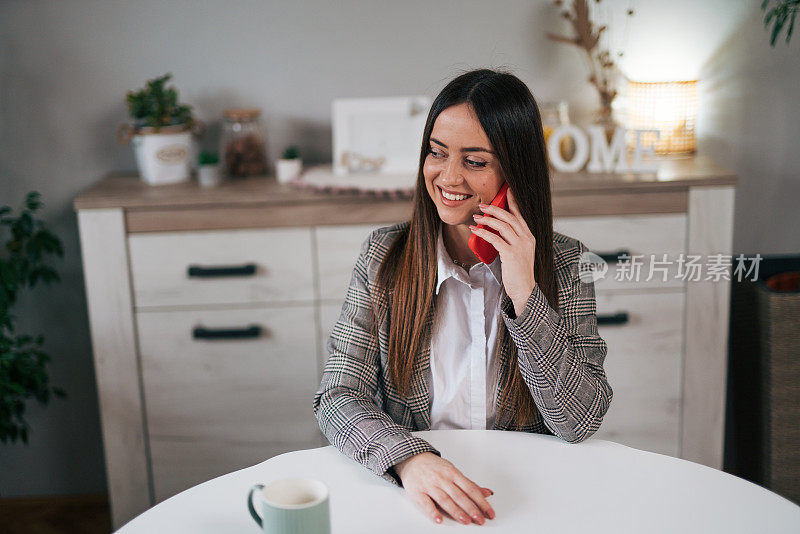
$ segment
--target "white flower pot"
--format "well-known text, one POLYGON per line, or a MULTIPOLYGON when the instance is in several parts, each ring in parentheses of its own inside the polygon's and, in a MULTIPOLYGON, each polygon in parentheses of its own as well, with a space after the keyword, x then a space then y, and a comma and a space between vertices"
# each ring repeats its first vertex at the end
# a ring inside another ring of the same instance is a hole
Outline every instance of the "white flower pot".
POLYGON ((215 165, 200 165, 198 168, 198 182, 201 187, 211 187, 218 186, 221 182, 221 169, 219 164, 215 165))
POLYGON ((132 137, 137 162, 141 178, 150 185, 159 185, 183 182, 189 180, 191 171, 190 160, 194 152, 192 132, 188 130, 169 132, 167 128, 162 128, 160 133, 154 133, 148 132, 149 128, 145 128, 132 137))
POLYGON ((302 163, 301 159, 298 158, 294 159, 278 159, 276 167, 276 178, 279 183, 287 183, 299 177, 302 169, 302 163))

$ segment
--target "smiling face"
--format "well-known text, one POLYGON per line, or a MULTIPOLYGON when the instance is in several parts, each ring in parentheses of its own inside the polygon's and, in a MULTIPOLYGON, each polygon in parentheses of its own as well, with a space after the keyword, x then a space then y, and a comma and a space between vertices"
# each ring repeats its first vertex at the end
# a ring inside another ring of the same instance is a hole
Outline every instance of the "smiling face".
POLYGON ((470 104, 462 103, 444 109, 436 118, 432 131, 423 170, 427 191, 436 206, 440 218, 446 225, 457 226, 462 225, 468 236, 468 225, 474 224, 473 214, 481 213, 478 204, 490 204, 504 182, 498 158, 470 104))

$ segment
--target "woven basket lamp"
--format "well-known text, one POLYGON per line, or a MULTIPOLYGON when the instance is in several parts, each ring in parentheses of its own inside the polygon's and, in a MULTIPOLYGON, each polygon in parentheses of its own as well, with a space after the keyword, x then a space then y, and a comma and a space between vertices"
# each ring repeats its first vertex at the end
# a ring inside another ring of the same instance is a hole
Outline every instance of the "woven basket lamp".
MULTIPOLYGON (((627 111, 626 126, 627 130, 644 129, 657 130, 661 133, 659 140, 655 143, 655 134, 643 133, 640 138, 646 147, 654 143, 655 153, 662 154, 692 153, 696 151, 695 128, 697 112, 697 80, 692 81, 662 82, 630 82, 627 87, 627 111)), ((629 147, 633 149, 634 137, 632 134, 629 138, 629 147)))

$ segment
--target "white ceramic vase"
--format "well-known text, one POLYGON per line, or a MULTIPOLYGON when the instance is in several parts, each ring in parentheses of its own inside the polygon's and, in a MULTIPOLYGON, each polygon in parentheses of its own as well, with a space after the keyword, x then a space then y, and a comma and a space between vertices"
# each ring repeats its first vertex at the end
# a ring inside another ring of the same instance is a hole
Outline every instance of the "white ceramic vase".
POLYGON ((151 185, 160 185, 177 183, 186 181, 190 179, 191 171, 190 161, 194 151, 192 132, 183 126, 164 127, 157 133, 150 128, 141 128, 132 138, 133 145, 140 174, 143 181, 151 185))
POLYGON ((214 165, 200 165, 198 168, 198 182, 201 187, 213 187, 218 186, 221 182, 221 167, 218 163, 214 165))
POLYGON ((276 178, 279 183, 287 183, 299 177, 302 170, 302 161, 299 157, 294 159, 278 159, 276 167, 276 178))

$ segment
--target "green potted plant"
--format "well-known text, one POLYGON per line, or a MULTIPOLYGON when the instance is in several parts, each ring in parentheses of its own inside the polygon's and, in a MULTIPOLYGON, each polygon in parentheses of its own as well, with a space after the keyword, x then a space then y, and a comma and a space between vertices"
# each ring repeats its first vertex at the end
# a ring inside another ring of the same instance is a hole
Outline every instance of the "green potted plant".
POLYGON ((194 152, 193 137, 199 137, 204 132, 204 125, 193 117, 191 106, 179 103, 177 89, 166 85, 171 78, 170 73, 147 81, 145 87, 127 93, 126 102, 131 123, 121 124, 118 130, 118 140, 122 145, 132 139, 140 175, 145 182, 151 185, 157 185, 181 182, 189 180, 191 171, 190 164, 191 156, 194 152))
POLYGON ((219 185, 221 182, 221 178, 219 160, 219 156, 217 153, 208 151, 202 151, 199 156, 198 161, 198 182, 201 187, 211 187, 219 185))
POLYGON ((292 145, 285 149, 281 158, 277 161, 276 168, 276 175, 278 183, 286 183, 295 180, 300 176, 302 168, 302 161, 299 156, 299 152, 296 146, 292 145))
POLYGON ((45 228, 43 222, 34 218, 34 213, 41 205, 38 191, 27 194, 24 206, 19 216, 14 216, 9 206, 0 206, 0 238, 4 238, 4 227, 10 232, 10 237, 0 250, 0 442, 28 441, 29 427, 24 418, 26 403, 32 398, 45 406, 52 396, 65 397, 64 391, 50 385, 47 366, 51 358, 40 349, 45 339, 40 335, 35 337, 25 334, 16 334, 14 326, 15 318, 10 312, 21 290, 34 287, 38 281, 48 283, 61 280, 56 272, 44 262, 48 256, 63 256, 63 249, 60 240, 45 228))

